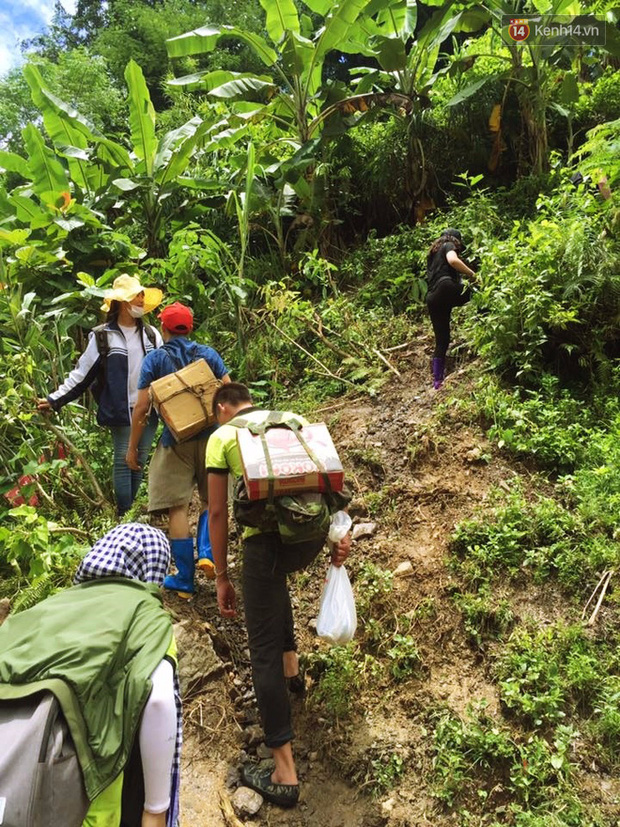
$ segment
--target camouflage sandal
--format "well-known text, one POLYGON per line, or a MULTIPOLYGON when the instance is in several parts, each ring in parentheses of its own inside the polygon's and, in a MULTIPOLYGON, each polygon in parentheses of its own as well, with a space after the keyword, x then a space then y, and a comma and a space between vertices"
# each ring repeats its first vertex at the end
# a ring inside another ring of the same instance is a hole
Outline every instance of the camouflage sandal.
POLYGON ((282 784, 276 783, 271 780, 272 769, 250 764, 242 766, 241 779, 243 784, 258 792, 265 800, 283 807, 293 807, 297 804, 299 797, 299 785, 282 784))

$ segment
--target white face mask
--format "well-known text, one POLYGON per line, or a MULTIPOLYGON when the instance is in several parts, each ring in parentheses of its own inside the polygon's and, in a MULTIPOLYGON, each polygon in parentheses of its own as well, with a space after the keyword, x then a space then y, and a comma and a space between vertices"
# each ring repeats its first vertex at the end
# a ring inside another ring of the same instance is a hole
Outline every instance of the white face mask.
POLYGON ((145 313, 145 308, 133 305, 129 305, 128 310, 130 315, 134 318, 141 318, 145 313))

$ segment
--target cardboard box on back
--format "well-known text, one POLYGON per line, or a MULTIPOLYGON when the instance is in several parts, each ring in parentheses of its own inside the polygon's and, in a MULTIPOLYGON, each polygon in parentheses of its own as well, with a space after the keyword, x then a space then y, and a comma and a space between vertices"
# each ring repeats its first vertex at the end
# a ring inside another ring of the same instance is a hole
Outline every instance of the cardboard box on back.
MULTIPOLYGON (((325 479, 292 430, 285 427, 271 427, 265 434, 273 470, 275 495, 299 493, 326 490, 325 479)), ((267 499, 269 487, 269 474, 261 437, 254 435, 246 428, 240 428, 236 434, 244 471, 244 477, 249 500, 267 499)), ((322 422, 302 427, 302 433, 309 446, 323 465, 333 491, 342 491, 344 483, 343 468, 326 425, 322 422)))
POLYGON ((205 359, 200 359, 173 373, 154 381, 150 387, 151 398, 157 411, 169 428, 177 442, 190 438, 215 422, 215 418, 212 413, 212 399, 215 392, 221 384, 215 377, 205 359))

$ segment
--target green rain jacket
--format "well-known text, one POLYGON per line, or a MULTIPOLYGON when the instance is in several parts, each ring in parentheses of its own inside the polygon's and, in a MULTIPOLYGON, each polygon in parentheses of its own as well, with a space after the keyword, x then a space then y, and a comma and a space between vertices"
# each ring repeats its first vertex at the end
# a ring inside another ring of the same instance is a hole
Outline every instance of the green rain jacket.
POLYGON ((30 609, 9 618, 0 628, 0 699, 22 698, 42 690, 49 690, 57 697, 71 732, 82 769, 87 795, 91 801, 116 778, 127 762, 143 708, 151 690, 150 675, 165 656, 172 639, 172 622, 164 608, 158 586, 120 577, 109 577, 83 583, 53 595, 30 609))

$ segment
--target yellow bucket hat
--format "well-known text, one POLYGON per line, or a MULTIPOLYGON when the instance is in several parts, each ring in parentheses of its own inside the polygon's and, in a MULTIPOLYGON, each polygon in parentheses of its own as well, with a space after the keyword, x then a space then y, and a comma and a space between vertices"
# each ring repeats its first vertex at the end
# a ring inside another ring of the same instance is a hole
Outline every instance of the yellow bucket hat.
POLYGON ((108 312, 112 301, 129 302, 142 292, 144 293, 144 308, 145 312, 150 312, 162 302, 163 298, 163 293, 159 288, 149 287, 143 287, 137 278, 126 274, 121 274, 113 281, 113 286, 105 295, 104 302, 100 309, 108 312))

